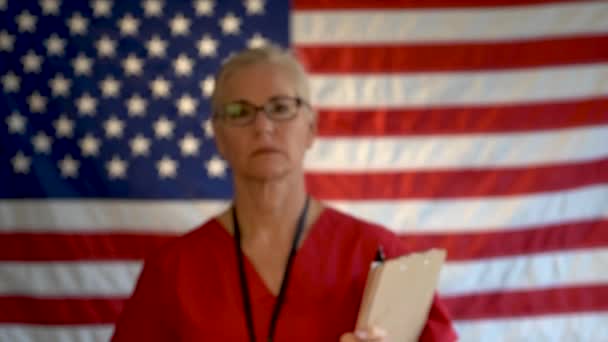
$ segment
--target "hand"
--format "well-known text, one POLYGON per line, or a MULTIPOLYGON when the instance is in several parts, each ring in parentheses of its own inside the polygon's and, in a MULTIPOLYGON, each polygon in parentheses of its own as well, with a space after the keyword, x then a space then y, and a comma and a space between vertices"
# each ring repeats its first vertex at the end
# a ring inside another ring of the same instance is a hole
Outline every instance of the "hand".
POLYGON ((358 330, 354 332, 344 333, 340 338, 339 342, 382 342, 386 341, 386 337, 387 335, 385 331, 378 327, 372 327, 365 330, 358 330))

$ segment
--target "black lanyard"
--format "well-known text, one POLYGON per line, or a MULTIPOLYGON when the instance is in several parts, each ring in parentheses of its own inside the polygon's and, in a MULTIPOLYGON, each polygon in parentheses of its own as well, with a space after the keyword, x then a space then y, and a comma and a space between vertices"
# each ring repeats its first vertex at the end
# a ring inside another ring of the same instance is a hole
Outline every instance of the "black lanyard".
MULTIPOLYGON (((293 260, 300 239, 303 231, 306 214, 309 206, 309 197, 307 197, 304 207, 298 219, 297 225, 291 248, 280 289, 273 310, 269 327, 268 337, 267 341, 272 342, 278 317, 283 304, 293 260)), ((240 229, 236 213, 236 206, 232 212, 234 228, 234 239, 237 256, 242 296, 243 300, 244 309, 250 342, 256 342, 253 320, 253 316, 246 275, 244 265, 244 256, 241 247, 241 240, 240 229)))

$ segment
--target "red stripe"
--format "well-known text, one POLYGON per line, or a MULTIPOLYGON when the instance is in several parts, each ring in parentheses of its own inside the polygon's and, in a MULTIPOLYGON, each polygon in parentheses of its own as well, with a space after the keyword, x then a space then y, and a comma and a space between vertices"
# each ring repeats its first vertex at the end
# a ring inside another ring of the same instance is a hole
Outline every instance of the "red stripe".
POLYGON ((330 173, 314 172, 306 174, 306 180, 309 191, 315 196, 325 200, 412 199, 445 198, 462 198, 488 196, 516 195, 568 189, 589 185, 608 183, 608 158, 584 162, 545 166, 533 166, 506 168, 424 171, 357 173, 348 174, 343 172, 330 173))
POLYGON ((422 1, 418 0, 382 0, 364 1, 342 0, 295 0, 292 7, 297 10, 328 10, 351 9, 370 9, 381 8, 385 9, 428 8, 448 8, 471 7, 509 6, 533 5, 540 4, 547 4, 567 2, 573 2, 573 0, 476 0, 426 0, 422 1))
POLYGON ((356 136, 388 136, 442 134, 464 134, 506 132, 521 132, 537 130, 555 129, 604 124, 608 124, 608 97, 570 101, 516 105, 451 107, 407 109, 350 110, 346 108, 342 110, 319 110, 318 134, 323 137, 356 136))
POLYGON ((604 284, 573 287, 567 287, 531 290, 496 292, 449 297, 442 297, 455 320, 464 320, 514 317, 587 312, 600 311, 608 311, 608 285, 604 284))
POLYGON ((379 45, 369 44, 362 46, 333 46, 329 45, 317 46, 299 45, 297 51, 310 73, 376 73, 397 72, 401 73, 439 71, 465 71, 469 70, 521 68, 582 63, 594 63, 608 60, 608 35, 600 36, 572 37, 566 38, 509 42, 493 42, 450 44, 379 45))

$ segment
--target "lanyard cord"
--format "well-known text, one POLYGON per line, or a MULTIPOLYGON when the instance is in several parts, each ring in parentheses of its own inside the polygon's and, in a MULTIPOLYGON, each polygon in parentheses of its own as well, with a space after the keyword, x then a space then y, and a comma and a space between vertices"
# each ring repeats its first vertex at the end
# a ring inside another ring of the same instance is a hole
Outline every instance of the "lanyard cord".
MULTIPOLYGON (((272 342, 279 314, 283 304, 286 291, 292 266, 293 259, 304 228, 305 217, 309 206, 310 198, 307 197, 304 207, 298 219, 296 230, 287 262, 279 292, 273 310, 269 327, 268 337, 268 341, 272 342)), ((256 342, 253 320, 253 315, 244 264, 244 255, 241 246, 241 235, 235 207, 232 211, 234 230, 234 239, 237 256, 241 289, 248 332, 250 341, 256 342)))

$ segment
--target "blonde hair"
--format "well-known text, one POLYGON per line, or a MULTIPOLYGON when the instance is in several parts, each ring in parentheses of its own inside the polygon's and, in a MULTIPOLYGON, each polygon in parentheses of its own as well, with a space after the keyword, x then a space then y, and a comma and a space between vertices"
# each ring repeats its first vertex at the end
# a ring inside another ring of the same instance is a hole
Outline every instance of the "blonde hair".
POLYGON ((221 67, 215 78, 215 84, 211 99, 212 113, 216 113, 221 104, 224 94, 226 80, 233 75, 240 69, 256 64, 265 63, 280 66, 290 73, 294 77, 297 95, 307 102, 310 102, 310 89, 308 77, 305 68, 291 52, 276 45, 270 44, 262 47, 245 49, 227 58, 221 67))

